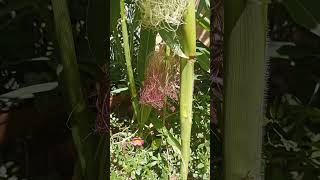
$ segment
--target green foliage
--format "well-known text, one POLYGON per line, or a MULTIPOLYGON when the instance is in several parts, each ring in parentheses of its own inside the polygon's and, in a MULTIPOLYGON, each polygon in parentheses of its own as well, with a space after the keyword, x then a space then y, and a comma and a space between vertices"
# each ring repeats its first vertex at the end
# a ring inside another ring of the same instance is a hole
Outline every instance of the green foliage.
MULTIPOLYGON (((179 152, 179 140, 178 136, 180 129, 178 113, 175 113, 168 116, 168 120, 166 124, 167 128, 163 126, 163 121, 155 116, 151 116, 151 124, 146 127, 144 132, 145 136, 142 138, 146 141, 143 147, 135 147, 130 144, 131 140, 136 134, 132 133, 135 127, 125 125, 131 124, 131 120, 117 118, 115 113, 111 115, 111 124, 116 133, 112 134, 110 143, 111 157, 111 180, 113 176, 122 179, 167 179, 177 177, 179 177, 179 167, 180 163, 179 152)), ((210 147, 209 116, 209 104, 207 103, 210 98, 208 92, 204 93, 200 91, 196 93, 194 112, 194 120, 191 147, 192 151, 191 155, 192 159, 189 168, 190 170, 189 175, 194 179, 209 179, 210 175, 210 147)))
POLYGON ((141 82, 144 78, 145 68, 148 62, 148 58, 151 52, 153 52, 155 47, 156 34, 155 32, 151 30, 141 29, 140 36, 140 40, 139 51, 137 59, 137 68, 138 80, 141 82))
POLYGON ((199 63, 200 66, 204 71, 209 72, 210 66, 210 53, 209 48, 204 45, 203 43, 198 41, 197 44, 197 61, 195 62, 199 63))
POLYGON ((270 17, 272 23, 270 29, 271 30, 272 44, 279 44, 277 51, 281 56, 271 58, 271 76, 270 97, 266 114, 265 123, 265 131, 264 156, 266 165, 265 174, 267 180, 280 179, 301 179, 306 180, 319 178, 319 170, 320 160, 318 155, 320 150, 318 145, 319 139, 319 86, 318 82, 320 75, 317 70, 312 69, 319 66, 319 44, 314 42, 319 42, 319 33, 316 28, 319 24, 319 12, 315 10, 319 1, 304 1, 296 0, 290 1, 284 0, 280 5, 275 2, 270 10, 270 17), (288 36, 282 36, 289 28, 293 32, 288 36))
POLYGON ((317 108, 295 103, 294 104, 290 96, 284 96, 279 99, 274 101, 272 105, 270 106, 266 121, 265 152, 265 156, 267 160, 267 167, 266 171, 267 179, 273 179, 281 177, 285 179, 295 179, 294 176, 301 176, 305 179, 314 179, 319 175, 317 171, 320 164, 320 157, 316 154, 320 154, 320 149, 318 145, 319 141, 319 133, 316 127, 319 127, 319 109, 317 108), (280 167, 284 169, 281 172, 276 170, 280 167))
MULTIPOLYGON (((174 53, 179 56, 183 58, 187 58, 187 57, 182 50, 182 48, 179 40, 177 35, 174 33, 164 30, 160 30, 159 33, 160 34, 162 38, 174 53)), ((180 31, 176 32, 179 33, 179 32, 180 31)))
POLYGON ((297 23, 309 29, 313 32, 319 36, 320 36, 320 13, 317 7, 319 7, 320 6, 320 2, 317 0, 307 0, 309 1, 301 0, 283 0, 282 2, 287 9, 291 16, 295 21, 297 23))

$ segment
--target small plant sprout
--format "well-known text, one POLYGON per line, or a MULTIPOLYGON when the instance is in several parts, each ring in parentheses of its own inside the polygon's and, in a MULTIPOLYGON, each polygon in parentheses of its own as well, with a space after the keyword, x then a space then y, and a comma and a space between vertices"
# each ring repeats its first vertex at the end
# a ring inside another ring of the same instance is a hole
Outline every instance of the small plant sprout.
POLYGON ((165 29, 169 31, 176 31, 179 26, 179 25, 183 24, 183 14, 186 9, 188 2, 187 0, 137 0, 137 4, 140 10, 141 16, 141 23, 143 27, 150 28, 157 30, 165 29))

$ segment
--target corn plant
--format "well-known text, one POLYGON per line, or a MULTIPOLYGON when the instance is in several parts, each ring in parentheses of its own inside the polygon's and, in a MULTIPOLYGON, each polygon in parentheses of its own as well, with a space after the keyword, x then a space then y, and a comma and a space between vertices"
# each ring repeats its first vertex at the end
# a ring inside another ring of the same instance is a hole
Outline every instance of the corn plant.
POLYGON ((258 179, 262 179, 262 128, 264 113, 264 96, 266 68, 266 56, 267 4, 265 1, 237 1, 225 0, 225 51, 224 98, 224 180, 258 179))
MULTIPOLYGON (((126 70, 128 85, 130 92, 133 111, 133 119, 139 130, 138 136, 142 137, 146 135, 145 128, 149 123, 153 124, 157 131, 165 136, 177 155, 181 157, 180 168, 180 175, 181 179, 187 179, 189 171, 191 130, 192 126, 193 112, 194 70, 197 55, 198 55, 196 43, 197 39, 196 26, 197 21, 202 27, 209 29, 208 19, 204 18, 196 10, 196 2, 193 0, 163 0, 159 1, 145 0, 139 0, 134 2, 122 0, 119 2, 120 8, 120 21, 119 26, 115 25, 114 34, 112 37, 122 50, 124 56, 113 54, 126 63, 122 63, 126 70), (167 129, 166 124, 175 113, 180 113, 180 141, 171 131, 167 129), (136 31, 140 39, 139 49, 135 51, 135 46, 134 42, 136 31), (156 37, 161 37, 163 43, 156 44, 156 37), (134 4, 135 10, 133 15, 129 9, 134 4), (118 26, 121 31, 120 37, 115 31, 118 26), (130 15, 135 17, 129 21, 130 15), (135 59, 137 59, 137 64, 135 64, 135 59)), ((208 74, 209 64, 209 59, 206 55, 201 56, 199 64, 208 74)), ((201 1, 202 7, 205 1, 201 1)), ((205 44, 202 50, 205 51, 205 44)), ((205 52, 200 52, 201 55, 205 52)))
MULTIPOLYGON (((100 137, 92 134, 90 127, 90 116, 89 112, 80 80, 79 66, 77 60, 70 19, 68 9, 68 5, 66 0, 52 0, 56 38, 60 52, 61 62, 60 67, 60 71, 58 72, 58 76, 61 83, 64 95, 70 115, 69 120, 71 123, 71 130, 74 143, 77 150, 78 160, 76 165, 74 175, 80 179, 106 179, 105 159, 106 151, 106 137, 103 132, 100 137)), ((95 54, 97 55, 103 60, 104 55, 99 53, 97 48, 95 54)))
POLYGON ((181 70, 180 97, 180 112, 181 134, 181 152, 182 156, 181 173, 182 179, 188 179, 188 167, 190 152, 190 141, 192 122, 192 109, 194 77, 194 65, 196 49, 196 45, 195 12, 195 3, 193 0, 189 0, 186 12, 184 18, 186 23, 182 25, 182 37, 183 35, 182 45, 184 52, 188 58, 182 59, 180 63, 181 70))

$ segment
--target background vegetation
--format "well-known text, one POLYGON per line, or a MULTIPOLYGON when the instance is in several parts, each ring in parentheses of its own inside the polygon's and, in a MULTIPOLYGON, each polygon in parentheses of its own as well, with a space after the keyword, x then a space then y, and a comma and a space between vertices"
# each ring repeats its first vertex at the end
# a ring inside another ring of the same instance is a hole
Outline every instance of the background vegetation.
MULTIPOLYGON (((281 180, 300 179, 306 180, 313 179, 319 179, 319 130, 318 113, 319 103, 318 82, 319 71, 317 70, 319 65, 318 53, 319 49, 319 14, 315 7, 319 6, 318 1, 297 1, 273 1, 269 6, 268 16, 269 24, 269 37, 270 37, 268 54, 270 61, 268 74, 268 87, 266 96, 265 131, 263 147, 263 154, 265 170, 264 174, 266 179, 277 179, 281 180)), ((212 119, 213 127, 213 135, 210 142, 218 147, 213 150, 213 171, 214 177, 218 179, 223 178, 221 173, 222 151, 221 149, 223 138, 222 139, 223 127, 221 106, 223 101, 221 88, 223 75, 221 59, 222 56, 214 56, 211 66, 213 74, 213 102, 214 106, 212 119)), ((214 11, 215 16, 211 18, 221 19, 224 12, 214 11)), ((222 32, 221 25, 217 24, 213 31, 218 34, 222 32)), ((213 40, 213 46, 219 47, 221 43, 220 39, 213 40)))
POLYGON ((100 98, 108 93, 106 74, 104 67, 106 63, 106 37, 107 33, 106 22, 106 6, 91 3, 87 1, 51 1, 30 1, 12 0, 14 1, 0 1, 0 37, 0 87, 1 126, 2 130, 1 155, 1 164, 13 161, 20 169, 9 176, 2 174, 1 178, 7 179, 13 176, 19 179, 25 178, 40 179, 79 179, 83 176, 91 177, 99 175, 105 177, 106 169, 105 157, 108 151, 100 151, 107 148, 104 145, 98 145, 100 138, 104 144, 107 139, 105 136, 106 126, 97 126, 98 122, 104 121, 101 116, 106 117, 100 98), (96 169, 91 174, 83 167, 77 165, 80 153, 75 149, 74 142, 78 138, 81 144, 92 143, 89 147, 93 148, 100 160, 95 162, 96 169), (83 117, 87 117, 87 122, 76 121, 74 107, 69 99, 80 90, 83 94, 73 99, 82 98, 87 109, 83 117), (73 72, 79 71, 78 80, 80 87, 74 86, 73 82, 66 83, 66 79, 70 78, 69 74, 72 70, 63 63, 70 60, 74 62, 73 72), (82 129, 80 124, 86 124, 86 130, 82 129), (73 131, 80 128, 80 135, 73 131), (65 58, 66 51, 71 58, 65 58), (61 46, 61 36, 64 40, 61 46))

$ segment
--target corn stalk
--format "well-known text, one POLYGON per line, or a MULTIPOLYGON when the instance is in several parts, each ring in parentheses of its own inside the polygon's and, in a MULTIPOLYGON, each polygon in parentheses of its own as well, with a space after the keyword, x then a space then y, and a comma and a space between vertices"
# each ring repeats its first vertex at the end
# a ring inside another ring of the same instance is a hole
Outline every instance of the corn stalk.
POLYGON ((62 87, 64 91, 64 95, 67 102, 70 115, 70 121, 72 125, 72 134, 75 145, 76 146, 82 174, 86 179, 97 179, 97 163, 93 160, 94 154, 94 147, 96 147, 94 136, 87 136, 91 133, 89 121, 89 117, 85 100, 80 81, 80 75, 75 52, 74 43, 68 8, 66 0, 52 0, 53 9, 54 17, 56 38, 57 40, 60 52, 60 56, 62 65, 62 71, 60 74, 62 87))
POLYGON ((186 11, 184 15, 184 23, 181 28, 182 32, 182 45, 184 53, 189 58, 187 59, 185 58, 181 60, 180 65, 181 78, 180 81, 180 113, 181 135, 181 150, 182 160, 180 172, 181 176, 181 179, 186 180, 188 176, 188 168, 190 153, 190 144, 192 121, 192 108, 193 96, 194 74, 194 67, 196 47, 196 35, 195 12, 195 0, 188 0, 188 5, 186 11))
POLYGON ((257 180, 262 179, 262 131, 264 100, 266 65, 266 40, 267 18, 267 4, 262 0, 246 0, 241 1, 225 0, 225 50, 224 99, 224 180, 257 180))

